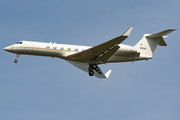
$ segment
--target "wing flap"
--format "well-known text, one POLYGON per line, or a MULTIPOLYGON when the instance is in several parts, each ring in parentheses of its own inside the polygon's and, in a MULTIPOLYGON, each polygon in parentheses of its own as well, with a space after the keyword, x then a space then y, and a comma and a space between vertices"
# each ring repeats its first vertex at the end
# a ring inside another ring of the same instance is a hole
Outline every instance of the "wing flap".
POLYGON ((116 46, 106 52, 101 56, 97 59, 101 59, 99 60, 103 61, 103 63, 107 63, 106 62, 120 47, 118 46, 116 46))
POLYGON ((160 39, 160 43, 159 41, 158 45, 163 46, 167 46, 167 45, 163 38, 168 36, 166 36, 166 35, 174 31, 175 30, 177 29, 167 29, 169 30, 165 30, 161 32, 160 32, 147 36, 147 38, 152 38, 156 39, 156 38, 160 39))

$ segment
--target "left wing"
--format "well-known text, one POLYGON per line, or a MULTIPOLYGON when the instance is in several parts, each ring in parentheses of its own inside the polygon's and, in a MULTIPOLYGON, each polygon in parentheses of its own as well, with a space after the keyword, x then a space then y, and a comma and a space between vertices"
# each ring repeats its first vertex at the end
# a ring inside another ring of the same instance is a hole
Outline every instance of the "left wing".
MULTIPOLYGON (((89 64, 81 62, 69 61, 67 59, 67 63, 68 62, 76 67, 77 67, 82 70, 88 73, 89 73, 88 68, 89 68, 89 64)), ((108 78, 112 70, 110 70, 105 74, 102 72, 100 68, 99 68, 102 73, 103 74, 99 74, 97 71, 93 70, 94 72, 94 76, 98 77, 99 78, 108 78)))
POLYGON ((108 56, 109 57, 103 57, 103 63, 105 63, 108 59, 109 58, 118 50, 116 46, 119 44, 128 37, 133 27, 130 27, 124 34, 119 37, 117 37, 113 39, 101 44, 94 47, 88 49, 82 52, 77 53, 72 55, 67 56, 65 59, 67 60, 81 62, 88 62, 95 58, 102 57, 100 56, 106 55, 103 53, 109 53, 108 56), (112 48, 116 47, 115 48, 115 49, 112 48), (110 51, 112 52, 109 52, 110 51))

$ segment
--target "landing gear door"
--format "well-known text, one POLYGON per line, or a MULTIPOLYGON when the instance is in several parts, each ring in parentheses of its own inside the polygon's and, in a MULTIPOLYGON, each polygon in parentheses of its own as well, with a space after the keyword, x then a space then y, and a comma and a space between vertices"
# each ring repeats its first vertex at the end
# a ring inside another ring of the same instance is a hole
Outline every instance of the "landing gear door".
POLYGON ((37 44, 33 44, 33 48, 32 51, 34 52, 38 52, 38 47, 40 46, 36 43, 37 44))

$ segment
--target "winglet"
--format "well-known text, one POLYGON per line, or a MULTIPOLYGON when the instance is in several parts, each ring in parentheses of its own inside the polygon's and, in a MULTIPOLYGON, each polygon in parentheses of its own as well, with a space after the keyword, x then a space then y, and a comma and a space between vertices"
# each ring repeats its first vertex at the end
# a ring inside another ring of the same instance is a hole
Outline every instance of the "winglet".
POLYGON ((111 68, 105 75, 107 79, 112 71, 111 68))
POLYGON ((122 35, 125 36, 129 36, 129 35, 131 32, 133 28, 133 26, 132 26, 122 35))

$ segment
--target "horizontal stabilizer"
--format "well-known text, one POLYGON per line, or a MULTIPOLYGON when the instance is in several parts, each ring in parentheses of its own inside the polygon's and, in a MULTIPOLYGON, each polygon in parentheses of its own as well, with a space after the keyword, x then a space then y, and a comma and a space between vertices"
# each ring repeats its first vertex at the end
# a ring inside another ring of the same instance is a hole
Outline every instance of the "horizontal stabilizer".
POLYGON ((174 31, 175 30, 177 29, 170 29, 157 33, 147 36, 147 38, 157 38, 165 36, 170 33, 174 31))
POLYGON ((159 43, 158 44, 158 45, 163 46, 167 46, 167 45, 163 38, 168 36, 166 36, 166 35, 174 31, 175 30, 177 29, 169 29, 158 33, 156 33, 148 36, 145 38, 156 39, 160 39, 159 43))
POLYGON ((169 29, 167 30, 153 34, 144 34, 144 35, 140 41, 134 46, 140 54, 140 56, 146 56, 148 58, 152 58, 154 52, 157 46, 158 45, 163 46, 167 46, 167 45, 163 38, 167 37, 166 35, 174 31, 176 29, 169 29))

